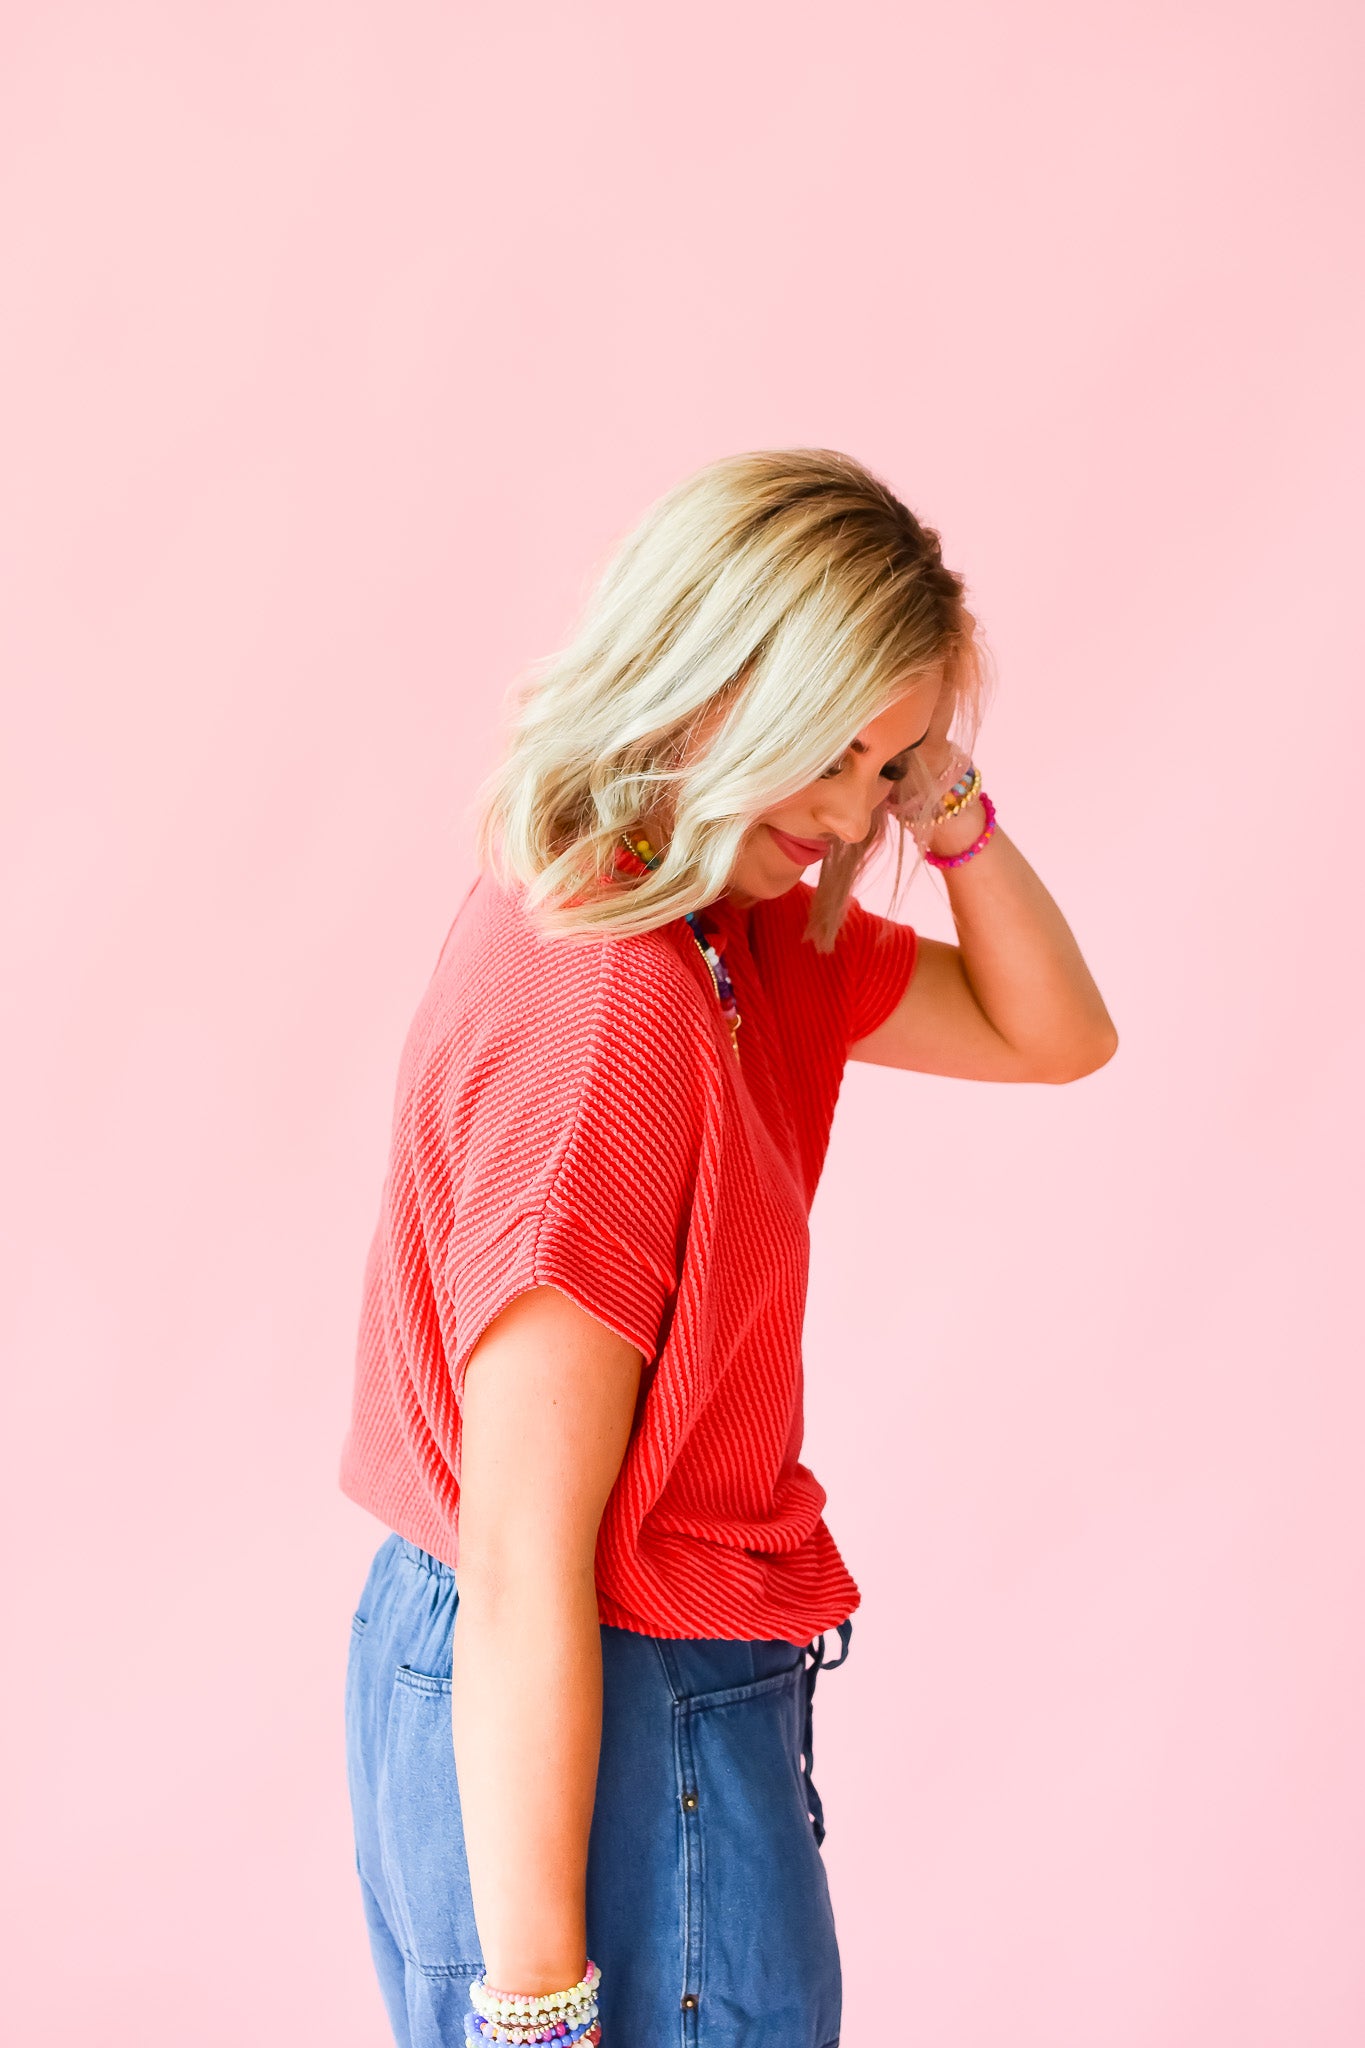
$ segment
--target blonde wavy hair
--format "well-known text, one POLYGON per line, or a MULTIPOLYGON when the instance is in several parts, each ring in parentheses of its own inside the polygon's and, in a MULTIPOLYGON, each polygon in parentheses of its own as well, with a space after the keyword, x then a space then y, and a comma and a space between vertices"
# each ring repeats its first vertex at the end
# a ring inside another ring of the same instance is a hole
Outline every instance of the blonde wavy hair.
POLYGON ((804 788, 845 752, 852 737, 923 675, 940 668, 954 694, 952 765, 933 780, 915 757, 860 845, 835 847, 823 862, 806 934, 821 951, 832 949, 853 881, 887 835, 896 832, 898 890, 906 837, 924 848, 917 829, 970 756, 984 707, 985 656, 961 577, 943 565, 939 537, 856 459, 833 450, 803 448, 736 454, 711 463, 658 499, 611 556, 569 645, 538 663, 515 688, 510 746, 477 797, 479 857, 503 884, 524 886, 526 906, 544 932, 578 938, 648 932, 723 895, 744 834, 758 816, 804 788), (662 860, 650 874, 624 885, 613 864, 620 837, 647 816, 668 821, 662 860))

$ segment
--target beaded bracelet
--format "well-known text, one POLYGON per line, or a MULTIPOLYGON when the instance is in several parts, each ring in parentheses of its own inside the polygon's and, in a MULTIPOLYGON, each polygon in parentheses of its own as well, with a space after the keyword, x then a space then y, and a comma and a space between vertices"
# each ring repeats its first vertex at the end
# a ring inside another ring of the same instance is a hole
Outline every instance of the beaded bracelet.
POLYGON ((473 2029, 484 2039, 515 2038, 529 2043, 540 2039, 560 2041, 578 2038, 598 2016, 599 2008, 596 2000, 588 2000, 577 2006, 535 2015, 528 2013, 481 2014, 475 2009, 468 2017, 467 2032, 473 2029))
POLYGON ((558 2013, 565 2007, 583 2004, 596 1997, 602 1973, 590 1957, 583 1978, 566 1990, 546 1993, 522 1994, 500 1991, 487 1984, 486 1973, 471 1981, 469 1989, 471 2002, 477 2010, 491 2017, 505 2017, 512 2019, 524 2015, 535 2017, 544 2014, 558 2013))
POLYGON ((588 2048, 595 2048, 602 2038, 602 2022, 598 2017, 598 2007, 593 2004, 593 2016, 570 2028, 562 2018, 537 2031, 530 2028, 512 2028, 504 2021, 493 2019, 479 2019, 475 2013, 465 2013, 465 2040, 473 2045, 479 2042, 515 2042, 519 2044, 544 2044, 544 2048, 576 2048, 580 2041, 588 2048))
POLYGON ((576 1985, 552 1993, 518 1994, 496 1990, 487 1984, 485 1975, 471 1981, 468 1992, 473 2011, 466 2015, 465 2030, 469 2042, 488 2041, 521 2044, 554 2044, 554 2048, 571 2048, 580 2041, 590 2048, 601 2041, 597 1996, 601 1972, 590 1957, 584 1976, 576 1985))
POLYGON ((486 2019, 477 2013, 465 2013, 465 2036, 472 2042, 517 2042, 523 2044, 552 2041, 556 2048, 563 2048, 587 2038, 600 2019, 598 2005, 591 2003, 572 2013, 560 2013, 554 2017, 531 2019, 524 2013, 520 2019, 486 2019))
POLYGON ((565 2025, 580 2025, 592 2016, 596 2009, 596 1997, 590 1994, 573 2002, 535 2011, 529 2008, 491 2010, 477 2001, 471 1993, 471 2003, 477 2015, 491 2024, 514 2025, 534 2030, 565 2025))
POLYGON ((520 2024, 514 2023, 505 2018, 497 2020, 480 2016, 471 2011, 465 2017, 466 2038, 472 2042, 491 2041, 518 2044, 553 2044, 553 2048, 567 2048, 600 2033, 598 2006, 593 2002, 577 2014, 533 2021, 524 2016, 520 2024))
POLYGON ((980 769, 972 763, 963 777, 953 784, 940 800, 939 810, 942 817, 953 817, 980 792, 982 778, 980 769))
POLYGON ((960 853, 951 856, 941 855, 926 849, 923 857, 928 864, 940 869, 956 868, 971 860, 987 844, 995 829, 996 813, 995 807, 983 789, 980 793, 980 800, 986 813, 987 823, 982 833, 973 844, 960 853))
POLYGON ((517 2026, 534 2033, 538 2031, 553 2033, 560 2028, 580 2028, 589 2023, 599 2010, 596 1994, 590 1994, 572 2004, 537 2013, 529 2010, 491 2012, 474 2004, 474 2012, 481 2022, 503 2026, 517 2026))

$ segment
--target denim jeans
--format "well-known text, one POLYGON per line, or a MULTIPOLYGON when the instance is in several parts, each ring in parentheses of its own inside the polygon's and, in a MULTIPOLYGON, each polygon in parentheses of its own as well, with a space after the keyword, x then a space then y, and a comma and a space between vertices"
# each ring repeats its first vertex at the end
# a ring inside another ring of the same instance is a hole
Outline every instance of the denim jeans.
MULTIPOLYGON (((802 1649, 782 1640, 659 1638, 601 1624, 604 1721, 586 1881, 589 1951, 601 1967, 603 2048, 836 2048, 840 2030, 842 1976, 823 1855, 824 1816, 810 1774, 814 1683, 824 1660, 824 1637, 802 1649)), ((452 1569, 401 1536, 389 1535, 373 1560, 352 1624, 345 1707, 348 1773, 361 1890, 375 1965, 399 2048, 463 2048, 469 1981, 483 1969, 469 1886, 451 1730, 452 1639, 460 1604, 452 1569)), ((846 1657, 852 1623, 838 1629, 846 1657)))

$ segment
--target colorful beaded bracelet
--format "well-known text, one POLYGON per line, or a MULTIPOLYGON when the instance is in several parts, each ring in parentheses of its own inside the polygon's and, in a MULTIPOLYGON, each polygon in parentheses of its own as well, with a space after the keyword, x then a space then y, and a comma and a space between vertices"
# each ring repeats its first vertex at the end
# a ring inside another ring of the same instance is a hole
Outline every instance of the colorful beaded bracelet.
POLYGON ((472 2013, 466 2015, 466 2038, 472 2047, 485 2041, 516 2044, 557 2043, 571 2042, 577 2048, 580 2043, 592 2048, 601 2041, 600 2021, 595 2019, 573 2034, 533 2034, 523 2029, 499 2027, 490 2032, 493 2022, 479 2022, 472 2013))
POLYGON ((577 2044, 600 2038, 598 2010, 595 2004, 587 2015, 571 2025, 565 2020, 548 2022, 538 2027, 516 2026, 507 2022, 482 2019, 472 2012, 465 2015, 466 2039, 472 2043, 487 2042, 536 2045, 545 2043, 545 2048, 577 2048, 577 2044))
POLYGON ((979 768, 972 763, 963 777, 953 784, 939 802, 940 815, 944 817, 954 816, 980 792, 982 778, 979 768))
POLYGON ((567 1989, 548 1993, 524 1994, 502 1991, 488 1985, 485 1974, 472 1980, 469 1986, 470 2004, 484 2017, 500 2021, 535 2023, 538 2019, 564 2018, 570 2009, 585 2007, 596 1998, 601 1975, 598 1967, 589 1957, 583 1979, 567 1989))
POLYGON ((560 2041, 571 2040, 582 2034, 598 2015, 599 2007, 594 1998, 571 2007, 540 2015, 522 2013, 480 2014, 476 2008, 469 2017, 484 2039, 501 2038, 491 2029, 516 2030, 517 2037, 528 2043, 543 2039, 560 2041))
POLYGON ((553 2048, 569 2048, 585 2039, 599 2020, 599 2007, 594 2003, 579 2013, 535 2021, 523 2017, 519 2022, 482 2017, 472 2011, 466 2014, 465 2025, 466 2037, 472 2042, 487 2041, 519 2044, 519 2048, 534 2048, 534 2044, 553 2044, 553 2048))
POLYGON ((597 2016, 599 2008, 595 1996, 590 1996, 569 2007, 559 2008, 549 2013, 533 2014, 526 2012, 481 2013, 476 2006, 474 2016, 482 2027, 516 2027, 524 2030, 528 2041, 542 2033, 548 2038, 562 2039, 575 2030, 582 2031, 597 2016))
POLYGON ((983 789, 980 793, 980 800, 986 813, 987 823, 982 833, 972 845, 956 855, 948 856, 926 851, 923 856, 927 863, 939 869, 949 869, 959 867, 972 859, 987 844, 995 829, 996 812, 993 804, 983 789))
POLYGON ((526 2043, 541 2039, 561 2041, 571 2039, 582 2033, 598 2015, 599 2007, 594 1998, 552 2012, 535 2015, 528 2013, 479 2013, 476 2007, 470 2015, 485 2039, 499 2038, 491 2029, 509 2030, 513 2028, 526 2043))
POLYGON ((488 1992, 478 1979, 470 1985, 470 2002, 483 2017, 511 2023, 535 2024, 539 2022, 578 2017, 597 1997, 596 1979, 591 1987, 565 1994, 501 1994, 488 1992))

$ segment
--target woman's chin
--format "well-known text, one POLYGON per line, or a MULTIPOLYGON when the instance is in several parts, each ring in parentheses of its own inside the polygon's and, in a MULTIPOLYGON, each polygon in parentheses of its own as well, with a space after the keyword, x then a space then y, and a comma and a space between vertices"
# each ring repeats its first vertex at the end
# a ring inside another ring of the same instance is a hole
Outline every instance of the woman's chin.
POLYGON ((790 892, 801 879, 801 874, 789 860, 776 859, 769 863, 747 862, 733 874, 728 891, 730 898, 740 906, 757 901, 774 899, 790 892))

